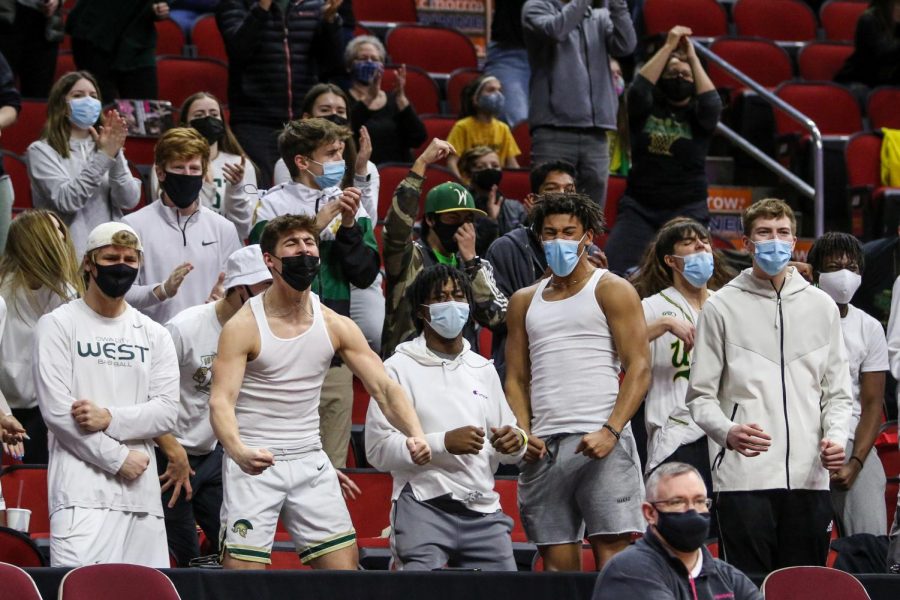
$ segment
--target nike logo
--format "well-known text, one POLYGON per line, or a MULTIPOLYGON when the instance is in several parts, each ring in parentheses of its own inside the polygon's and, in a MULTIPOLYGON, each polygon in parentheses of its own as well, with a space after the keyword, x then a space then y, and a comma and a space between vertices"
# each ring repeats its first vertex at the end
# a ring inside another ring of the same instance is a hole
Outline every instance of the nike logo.
POLYGON ((133 326, 133 328, 141 328, 144 326, 141 324, 132 324, 133 326))
POLYGON ((325 467, 325 463, 324 463, 319 466, 317 466, 317 471, 322 471, 324 468, 325 467))
POLYGON ((204 247, 209 245, 217 243, 217 241, 213 240, 215 241, 208 241, 210 242, 204 241, 201 242, 201 243, 204 247))

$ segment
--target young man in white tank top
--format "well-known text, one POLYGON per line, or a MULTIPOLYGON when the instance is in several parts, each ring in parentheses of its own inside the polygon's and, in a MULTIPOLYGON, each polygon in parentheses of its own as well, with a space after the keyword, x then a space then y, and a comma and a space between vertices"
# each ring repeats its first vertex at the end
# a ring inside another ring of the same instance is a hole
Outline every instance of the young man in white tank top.
POLYGON ((519 491, 520 513, 530 540, 537 544, 547 570, 581 570, 581 544, 585 535, 591 542, 598 571, 606 561, 629 544, 631 534, 643 530, 641 507, 644 493, 639 458, 629 422, 646 393, 651 376, 646 326, 638 294, 628 282, 605 270, 592 267, 585 252, 603 225, 601 210, 588 197, 576 194, 547 194, 539 197, 530 215, 533 229, 540 235, 551 273, 549 278, 515 293, 510 302, 508 316, 506 393, 519 425, 528 433, 528 446, 521 469, 519 491), (626 374, 620 386, 618 378, 620 367, 626 374))
POLYGON ((270 554, 279 515, 289 531, 302 561, 318 569, 357 569, 358 556, 354 530, 342 498, 338 478, 321 446, 318 411, 321 387, 334 354, 338 353, 355 375, 360 378, 391 424, 406 435, 406 448, 415 464, 426 464, 432 456, 417 416, 402 388, 388 377, 380 360, 370 348, 357 325, 324 306, 309 289, 320 265, 315 217, 284 215, 269 221, 259 242, 267 265, 273 273, 273 284, 265 293, 250 300, 223 328, 213 369, 214 374, 210 400, 211 424, 224 449, 221 551, 224 568, 263 569, 271 562, 270 554))

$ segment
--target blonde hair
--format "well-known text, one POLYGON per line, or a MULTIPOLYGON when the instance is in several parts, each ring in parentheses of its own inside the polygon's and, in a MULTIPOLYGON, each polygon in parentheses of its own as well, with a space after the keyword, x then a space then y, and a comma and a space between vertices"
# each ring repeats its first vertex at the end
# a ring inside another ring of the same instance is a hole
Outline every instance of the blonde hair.
POLYGON ((188 127, 177 127, 167 130, 156 144, 154 152, 154 160, 156 165, 163 169, 168 162, 179 160, 187 160, 199 156, 202 161, 204 175, 208 169, 210 150, 209 145, 204 137, 195 129, 188 127))
POLYGON ((81 295, 84 291, 74 247, 67 228, 57 216, 46 210, 35 209, 23 212, 10 225, 5 252, 0 259, 0 284, 9 289, 8 301, 14 306, 19 289, 29 293, 34 285, 48 289, 64 301, 70 300, 74 292, 81 295), (61 240, 59 236, 60 230, 65 237, 61 240))
MULTIPOLYGON (((66 97, 77 82, 83 79, 87 80, 94 86, 98 101, 102 102, 99 85, 97 81, 92 74, 86 71, 74 71, 61 76, 52 87, 49 94, 47 108, 47 120, 41 134, 41 138, 63 158, 70 158, 69 143, 71 132, 71 125, 69 118, 68 102, 66 97)), ((103 117, 102 113, 100 119, 102 124, 103 117)))
POLYGON ((783 217, 787 217, 791 224, 792 233, 796 235, 796 218, 792 209, 784 200, 772 198, 766 198, 755 202, 745 210, 742 216, 742 223, 744 234, 748 237, 751 235, 755 221, 760 218, 779 219, 783 217))

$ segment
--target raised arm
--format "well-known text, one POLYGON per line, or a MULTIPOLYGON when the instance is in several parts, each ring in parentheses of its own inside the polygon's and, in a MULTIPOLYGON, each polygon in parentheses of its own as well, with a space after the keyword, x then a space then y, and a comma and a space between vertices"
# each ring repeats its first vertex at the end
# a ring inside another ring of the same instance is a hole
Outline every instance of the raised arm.
POLYGON ((637 37, 626 0, 608 0, 609 15, 612 26, 612 31, 607 31, 607 48, 611 56, 622 57, 630 55, 634 50, 637 44, 637 37))

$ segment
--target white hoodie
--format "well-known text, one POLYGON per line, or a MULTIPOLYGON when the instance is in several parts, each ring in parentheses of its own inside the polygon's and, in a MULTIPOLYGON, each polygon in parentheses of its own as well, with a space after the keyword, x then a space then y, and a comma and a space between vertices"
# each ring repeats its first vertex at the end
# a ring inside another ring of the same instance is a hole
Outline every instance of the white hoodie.
POLYGON ((819 460, 820 442, 824 437, 844 447, 848 439, 852 405, 850 376, 837 306, 826 293, 811 285, 790 267, 779 298, 770 281, 757 278, 749 268, 707 300, 700 315, 695 338, 687 400, 693 419, 709 436, 714 490, 724 492, 781 489, 829 490, 829 476, 819 460), (727 434, 734 425, 756 423, 773 439, 769 450, 755 457, 746 457, 737 452, 724 450, 727 434))
POLYGON ((491 427, 515 426, 515 418, 508 404, 493 363, 471 350, 468 341, 463 340, 463 350, 454 360, 446 360, 436 355, 427 348, 424 335, 399 345, 394 355, 385 362, 387 373, 405 389, 415 409, 432 452, 432 462, 419 467, 412 462, 405 444, 407 437, 390 425, 375 401, 369 403, 365 431, 366 451, 369 462, 378 469, 391 472, 393 477, 393 499, 397 498, 408 482, 416 498, 421 501, 448 494, 471 510, 483 513, 493 513, 500 509, 498 493, 494 492, 494 473, 499 463, 510 464, 518 462, 524 454, 525 448, 513 455, 505 455, 494 450, 490 443, 491 427), (444 444, 445 432, 468 425, 482 427, 485 432, 484 448, 476 455, 455 455, 448 452, 444 444))

